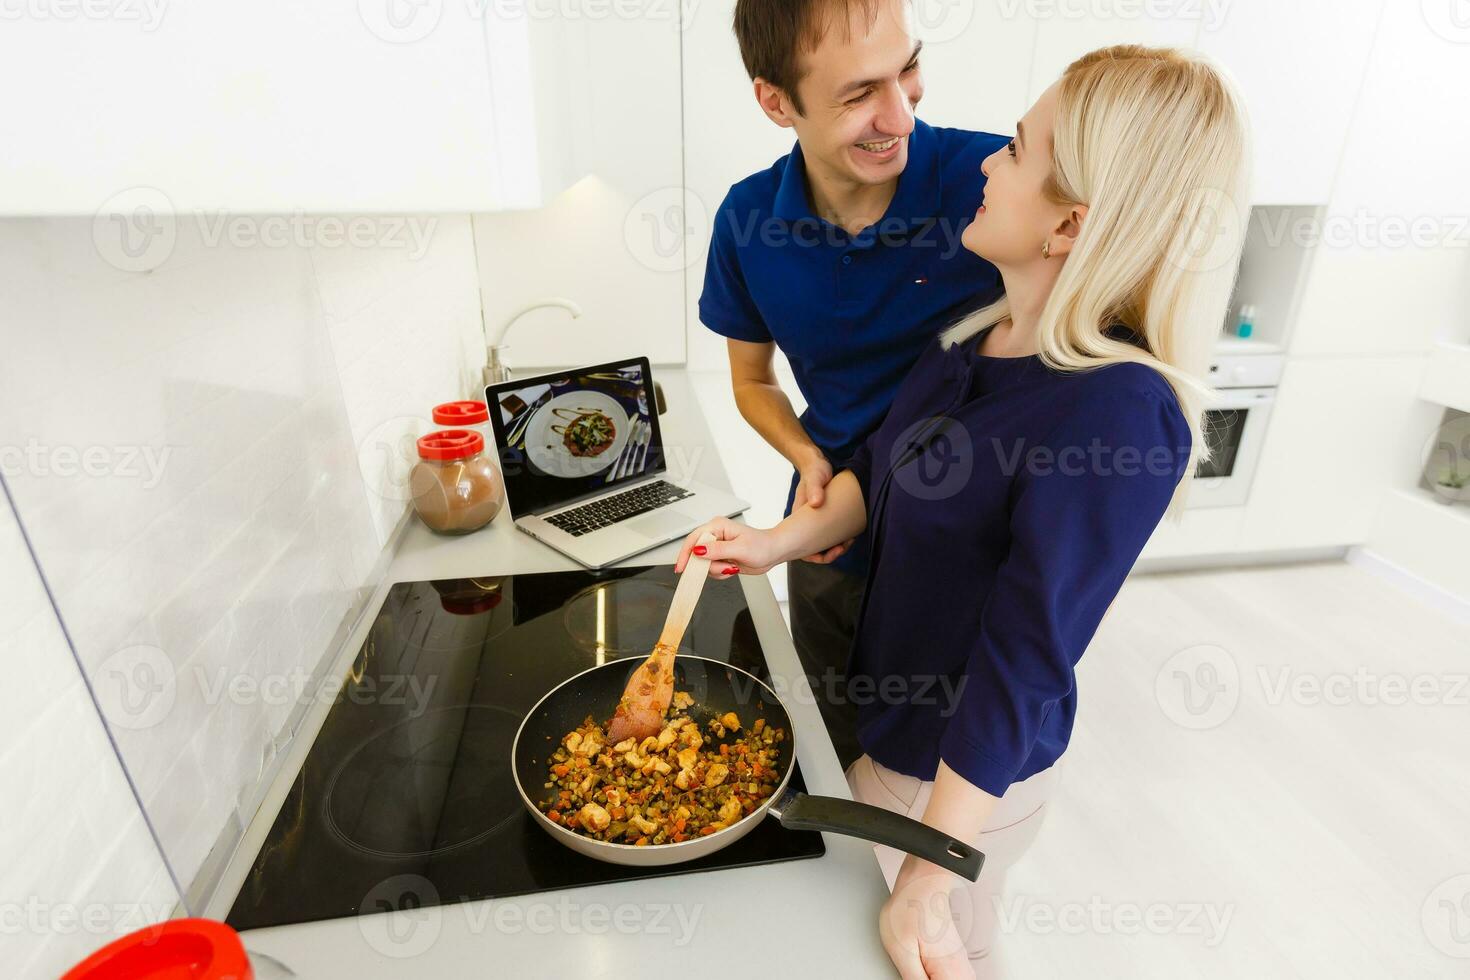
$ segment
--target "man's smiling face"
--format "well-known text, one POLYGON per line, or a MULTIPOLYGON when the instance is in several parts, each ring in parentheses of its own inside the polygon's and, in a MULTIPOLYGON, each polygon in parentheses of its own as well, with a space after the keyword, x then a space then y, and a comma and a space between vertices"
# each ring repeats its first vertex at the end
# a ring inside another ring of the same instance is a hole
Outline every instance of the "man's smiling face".
POLYGON ((868 17, 861 4, 851 4, 846 25, 830 23, 816 49, 800 52, 803 75, 797 86, 802 112, 790 116, 809 167, 841 180, 876 186, 898 178, 908 163, 908 139, 914 128, 914 110, 924 93, 919 61, 920 43, 914 38, 909 0, 881 0, 875 18, 868 17))

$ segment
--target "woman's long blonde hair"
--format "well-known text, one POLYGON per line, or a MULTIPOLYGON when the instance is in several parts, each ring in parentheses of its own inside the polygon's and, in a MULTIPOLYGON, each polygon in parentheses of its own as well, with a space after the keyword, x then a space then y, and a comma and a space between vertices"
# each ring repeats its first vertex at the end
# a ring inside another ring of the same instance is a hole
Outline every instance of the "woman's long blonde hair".
MULTIPOLYGON (((1173 49, 1123 45, 1093 51, 1068 67, 1061 80, 1054 131, 1053 172, 1043 191, 1055 203, 1089 207, 1082 228, 1041 314, 1038 337, 1041 360, 1057 370, 1078 371, 1131 360, 1155 368, 1168 380, 1194 433, 1189 466, 1168 511, 1179 518, 1197 464, 1211 456, 1203 431, 1204 411, 1213 390, 1206 381, 1207 368, 1234 286, 1248 218, 1249 142, 1244 108, 1230 79, 1205 59, 1173 49), (1113 322, 1125 324, 1146 342, 1147 350, 1103 333, 1113 322)), ((1009 303, 1003 298, 946 329, 940 340, 947 349, 1009 316, 1009 303)))

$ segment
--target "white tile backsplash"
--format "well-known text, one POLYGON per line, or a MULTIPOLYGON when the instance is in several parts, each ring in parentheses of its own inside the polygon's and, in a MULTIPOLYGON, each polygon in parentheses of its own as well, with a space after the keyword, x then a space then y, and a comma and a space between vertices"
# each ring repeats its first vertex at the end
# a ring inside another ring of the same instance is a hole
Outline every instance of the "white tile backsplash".
MULTIPOLYGON (((121 273, 101 259, 86 219, 0 219, 0 255, 7 268, 0 389, 0 460, 23 520, 171 868, 187 889, 226 827, 247 821, 268 762, 300 701, 294 696, 231 697, 227 683, 236 676, 256 685, 310 676, 359 598, 408 501, 395 483, 406 475, 412 444, 392 439, 393 459, 374 449, 376 434, 427 430, 432 405, 473 394, 481 362, 480 297, 468 215, 383 219, 417 223, 418 232, 371 247, 211 245, 189 218, 178 221, 178 240, 165 262, 149 273, 121 273)), ((161 864, 17 531, 0 537, 7 598, 25 584, 42 599, 0 610, 0 647, 25 681, 0 694, 0 776, 25 789, 26 819, 3 827, 7 892, 22 887, 80 900, 95 892, 138 902, 160 893, 161 864), (129 881, 99 872, 98 854, 126 872, 129 881), (52 813, 86 813, 56 822, 52 813)), ((31 963, 52 974, 105 939, 49 940, 43 955, 29 936, 15 957, 0 949, 0 963, 31 963)))
POLYGON ((12 977, 53 977, 114 937, 167 916, 179 899, 99 719, 8 503, 0 498, 0 629, 0 659, 13 673, 0 692, 0 780, 6 787, 0 830, 0 904, 7 927, 0 931, 0 961, 12 977))
POLYGON ((467 397, 483 397, 479 381, 484 358, 479 293, 463 288, 477 279, 469 218, 439 217, 418 261, 410 261, 406 252, 363 255, 360 269, 345 265, 340 250, 314 258, 324 279, 323 297, 330 339, 340 371, 341 390, 371 512, 381 540, 386 541, 403 510, 408 469, 414 461, 412 439, 431 429, 430 411, 436 403, 467 397), (362 300, 351 289, 363 280, 363 269, 375 272, 362 300))

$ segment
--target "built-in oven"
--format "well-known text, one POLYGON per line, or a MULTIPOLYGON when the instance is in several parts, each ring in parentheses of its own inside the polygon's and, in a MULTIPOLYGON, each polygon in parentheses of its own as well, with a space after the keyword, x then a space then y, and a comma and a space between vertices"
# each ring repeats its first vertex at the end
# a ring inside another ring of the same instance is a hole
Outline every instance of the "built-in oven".
POLYGON ((1284 364, 1281 355, 1252 354, 1217 357, 1210 367, 1210 380, 1218 392, 1206 410, 1204 422, 1205 436, 1213 451, 1212 458, 1200 464, 1187 503, 1190 508, 1242 506, 1247 503, 1284 364))

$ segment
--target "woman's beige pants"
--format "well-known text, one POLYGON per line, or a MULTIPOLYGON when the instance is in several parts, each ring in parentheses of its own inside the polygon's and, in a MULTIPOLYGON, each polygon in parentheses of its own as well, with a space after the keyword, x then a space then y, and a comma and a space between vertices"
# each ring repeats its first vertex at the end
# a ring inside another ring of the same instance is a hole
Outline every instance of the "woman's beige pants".
MULTIPOLYGON (((979 879, 952 894, 952 906, 957 928, 972 961, 986 957, 995 942, 998 920, 996 902, 1003 900, 1007 870, 1021 858, 1038 834, 1058 775, 1058 765, 1053 766, 1009 787, 974 844, 986 856, 979 879)), ((921 819, 933 789, 933 782, 894 772, 864 754, 847 770, 846 777, 854 799, 917 819, 921 819)), ((905 854, 885 845, 875 845, 876 856, 891 891, 905 854)))

